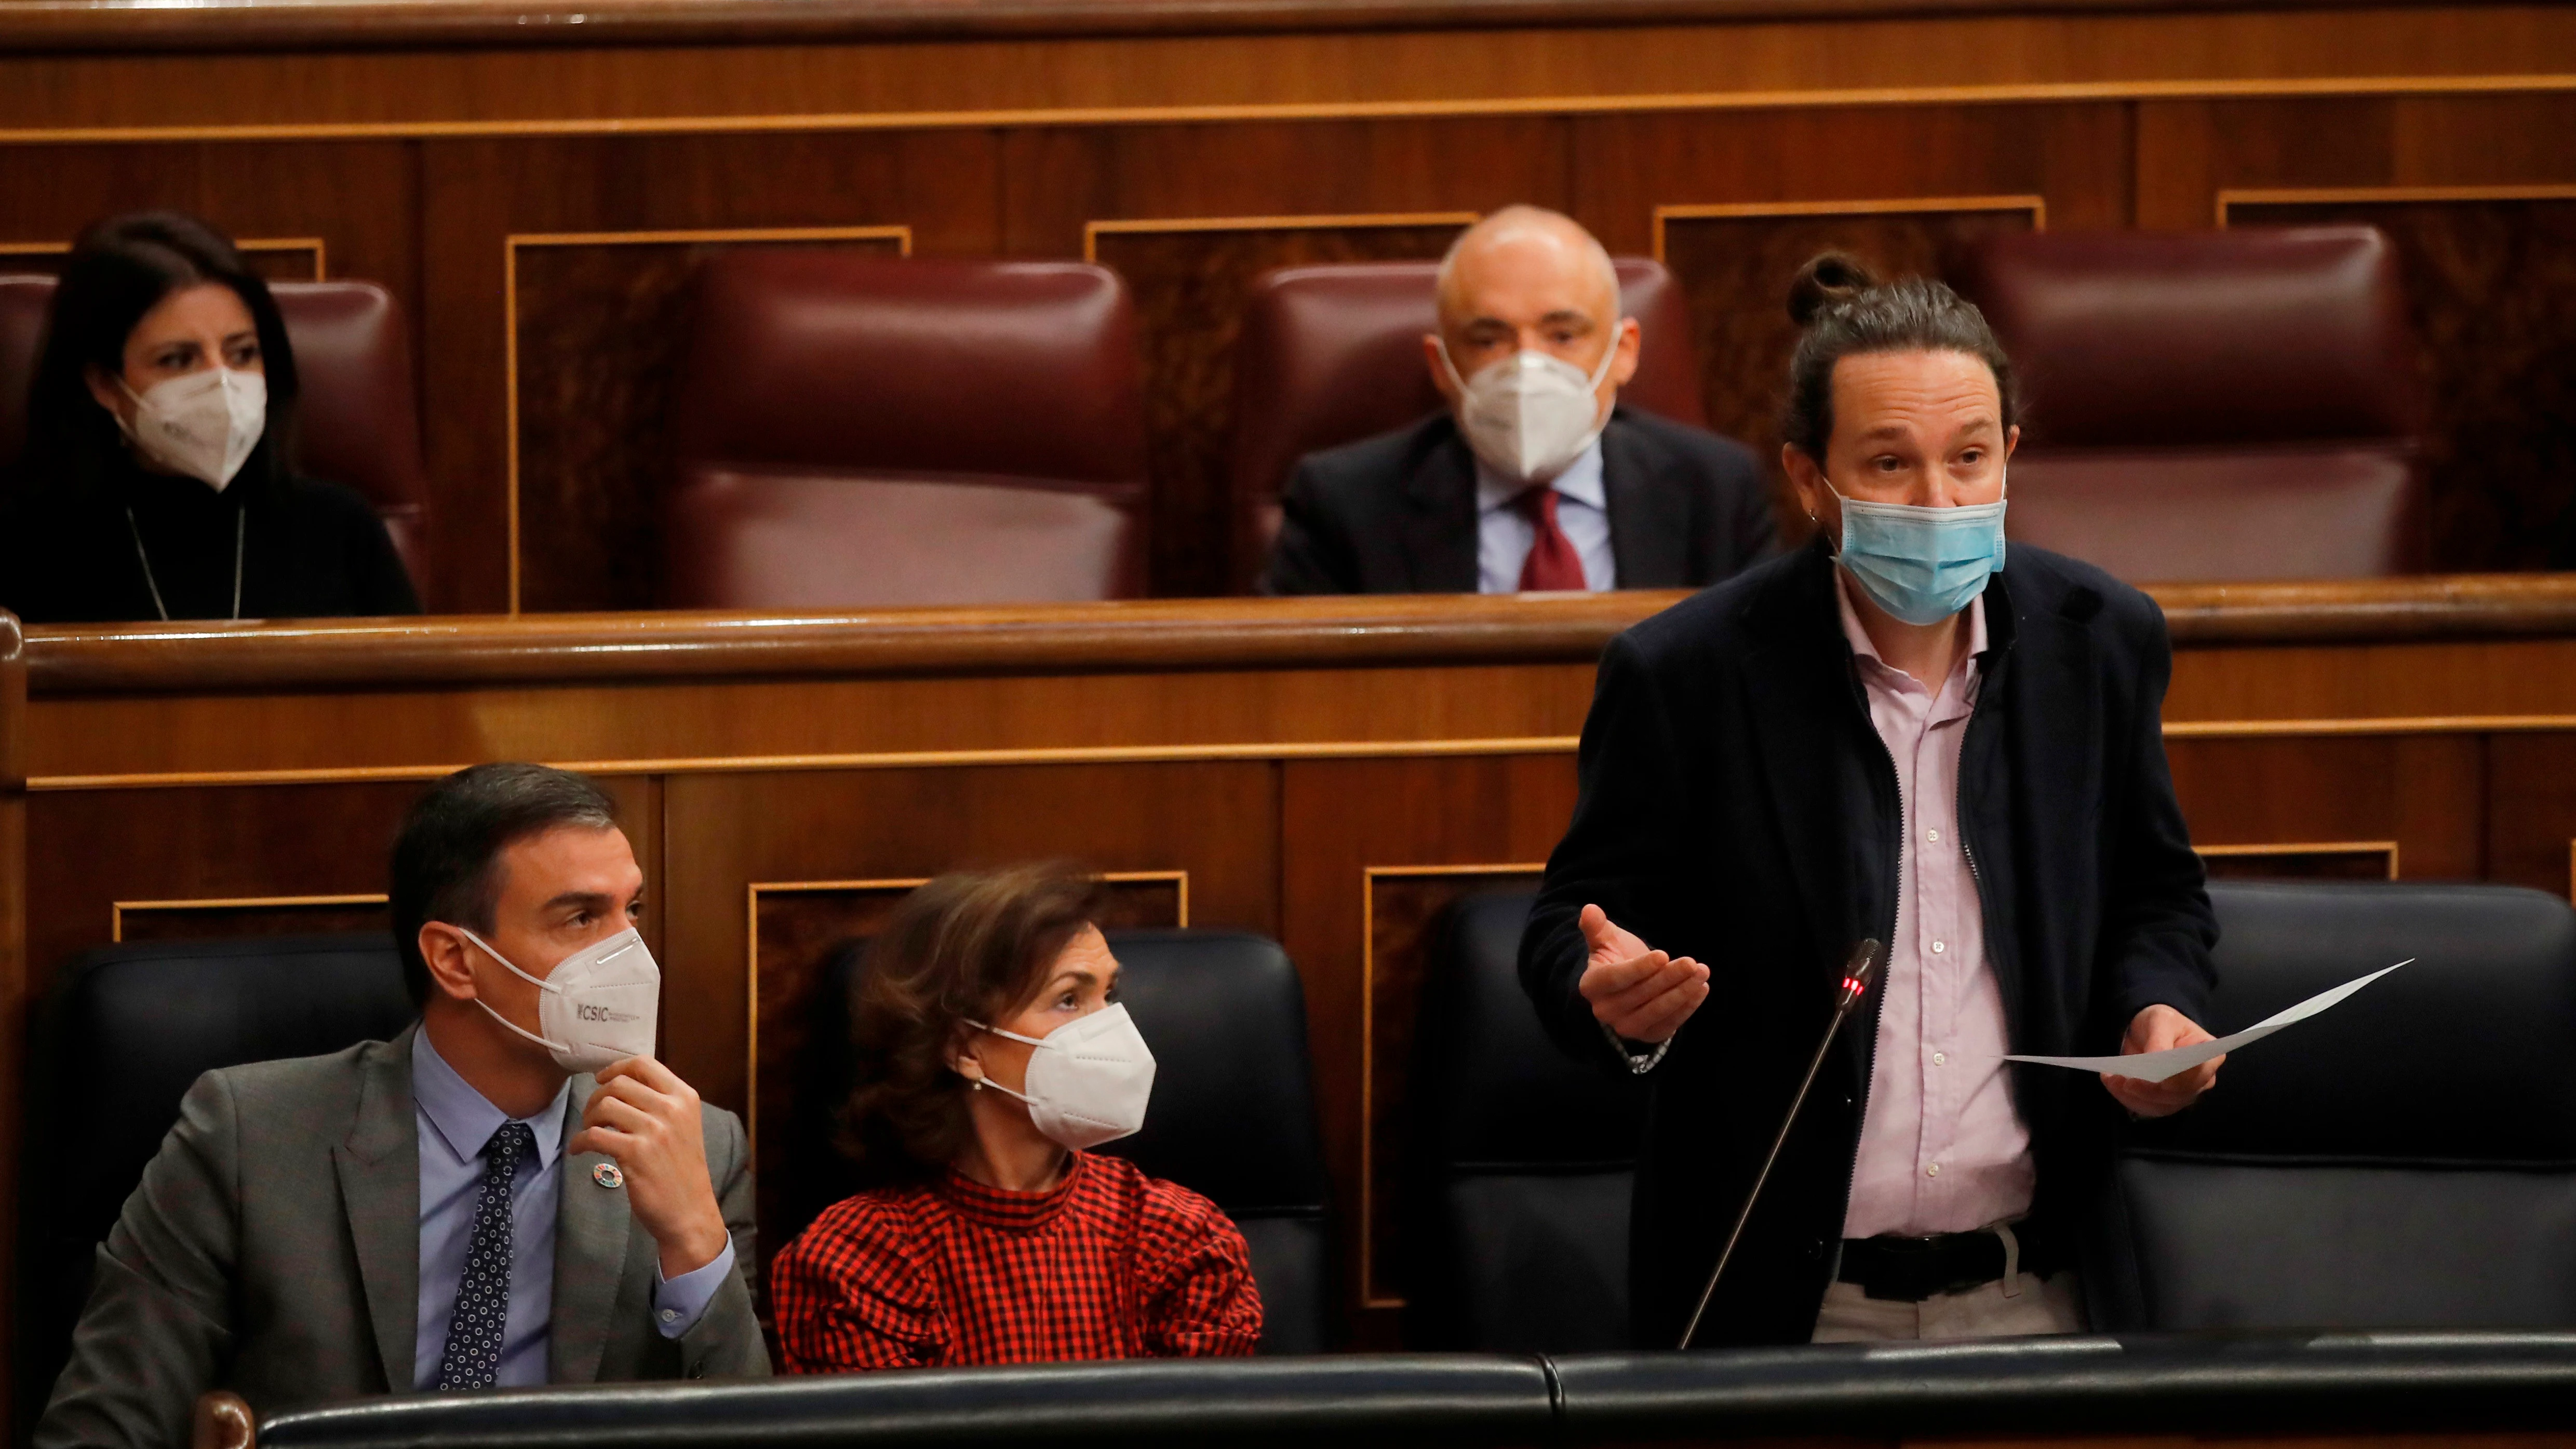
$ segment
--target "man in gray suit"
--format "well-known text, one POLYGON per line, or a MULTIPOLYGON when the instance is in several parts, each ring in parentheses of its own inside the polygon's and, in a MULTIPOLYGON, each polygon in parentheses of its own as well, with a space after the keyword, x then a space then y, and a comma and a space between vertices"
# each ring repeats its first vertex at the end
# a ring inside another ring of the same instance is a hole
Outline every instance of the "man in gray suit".
POLYGON ((660 973, 634 931, 643 879, 606 795, 585 778, 537 766, 506 764, 470 768, 439 783, 411 811, 393 855, 395 936, 421 1019, 390 1043, 369 1042, 332 1055, 223 1069, 201 1076, 97 1257, 95 1285, 36 1439, 38 1446, 183 1444, 196 1397, 231 1387, 260 1411, 392 1391, 769 1373, 746 1279, 753 1267, 752 1192, 743 1127, 650 1056, 660 973))

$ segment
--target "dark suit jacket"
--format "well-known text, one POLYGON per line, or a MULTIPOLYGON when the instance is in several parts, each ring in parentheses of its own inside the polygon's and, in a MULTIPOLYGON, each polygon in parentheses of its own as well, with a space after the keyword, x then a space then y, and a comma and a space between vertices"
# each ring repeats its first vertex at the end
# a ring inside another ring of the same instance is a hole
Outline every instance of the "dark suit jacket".
MULTIPOLYGON (((184 1098, 180 1117, 98 1253, 95 1286, 34 1442, 39 1446, 186 1444, 195 1397, 218 1386, 239 1391, 259 1413, 412 1387, 418 1318, 419 1218, 417 1119, 410 1088, 412 1027, 392 1043, 369 1042, 332 1055, 255 1064, 205 1073, 184 1098)), ((548 1380, 555 1383, 769 1374, 770 1367, 747 1285, 755 1264, 751 1182, 743 1128, 734 1114, 709 1106, 701 1119, 712 1182, 733 1235, 738 1269, 683 1338, 663 1339, 652 1320, 658 1253, 650 1235, 632 1222, 625 1193, 592 1182, 601 1154, 566 1154, 557 1231, 548 1380)), ((566 1133, 576 1130, 595 1080, 574 1077, 566 1133)))
MULTIPOLYGON (((1591 902, 1652 946, 1708 964, 1712 988, 1656 1069, 1632 1224, 1632 1321, 1639 1347, 1670 1348, 1683 1326, 1821 1035, 1853 942, 1893 939, 1902 818, 1895 770, 1872 724, 1833 598, 1835 564, 1821 543, 1747 572, 1626 631, 1606 650, 1579 751, 1580 796, 1522 941, 1522 982, 1561 1045, 1614 1071, 1628 1070, 1576 989, 1587 956, 1576 917, 1591 902)), ((2111 1054, 2135 1013, 2160 1002, 2199 1019, 2214 978, 2215 921, 2170 778, 2158 714, 2171 669, 2165 622, 2155 602, 2093 567, 2017 543, 1984 594, 1990 648, 1960 757, 1959 818, 2015 1054, 2111 1054)), ((1870 993, 1826 1062, 1699 1332, 1706 1346, 1808 1340, 1836 1257, 1869 1086, 1880 992, 1870 993)), ((2121 1122, 2117 1104, 2091 1075, 2020 1065, 2009 1079, 2039 1170, 2030 1230, 2064 1246, 2079 1230, 2121 1122)))
MULTIPOLYGON (((1476 479, 1474 458, 1449 415, 1441 412, 1399 431, 1310 455, 1300 462, 1283 496, 1281 528, 1261 587, 1270 594, 1477 592, 1479 585, 1476 479)), ((1699 587, 1722 580, 1773 550, 1775 528, 1764 477, 1749 450, 1730 440, 1621 405, 1602 432, 1605 492, 1619 588, 1699 587)))

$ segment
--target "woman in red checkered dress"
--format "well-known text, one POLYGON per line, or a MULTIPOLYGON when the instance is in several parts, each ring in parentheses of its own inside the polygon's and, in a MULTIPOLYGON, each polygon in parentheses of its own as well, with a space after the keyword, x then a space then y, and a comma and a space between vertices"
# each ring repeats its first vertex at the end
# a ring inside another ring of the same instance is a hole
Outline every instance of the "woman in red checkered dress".
POLYGON ((780 1253, 771 1268, 772 1300, 785 1370, 803 1372, 1146 1356, 1249 1355, 1263 1318, 1242 1233, 1213 1203, 1182 1186, 1148 1177, 1124 1159, 1079 1150, 1136 1130, 1151 1081, 1151 1059, 1113 998, 1119 967, 1093 922, 1098 896, 1092 879, 1054 866, 946 876, 914 891, 872 946, 851 1005, 861 1078, 843 1112, 843 1146, 878 1185, 830 1208, 780 1253))

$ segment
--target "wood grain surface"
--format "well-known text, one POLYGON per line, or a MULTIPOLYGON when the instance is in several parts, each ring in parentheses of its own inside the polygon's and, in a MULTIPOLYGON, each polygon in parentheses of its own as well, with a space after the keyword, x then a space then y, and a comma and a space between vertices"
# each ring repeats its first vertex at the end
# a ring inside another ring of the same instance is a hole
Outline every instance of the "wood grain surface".
MULTIPOLYGON (((1790 4, 1765 19, 1727 5, 1497 8, 1466 29, 1434 3, 1390 29, 1358 28, 1359 14, 1287 3, 1270 14, 1287 29, 1226 32, 1250 10, 1215 3, 1188 33, 966 32, 597 45, 662 0, 508 45, 370 44, 401 34, 395 11, 350 6, 376 28, 338 48, 313 38, 262 48, 257 27, 324 15, 330 6, 121 10, 122 33, 252 26, 210 51, 0 49, 0 245, 56 245, 102 214, 139 206, 181 206, 243 236, 319 240, 333 275, 383 282, 411 320, 439 521, 422 589, 436 608, 502 612, 513 605, 570 611, 629 607, 647 594, 659 547, 648 507, 661 400, 675 346, 665 304, 686 257, 614 248, 523 256, 525 296, 512 305, 512 238, 533 235, 905 226, 919 256, 1074 258, 1087 246, 1131 277, 1143 310, 1155 442, 1154 588, 1166 596, 1220 592, 1247 569, 1234 559, 1224 510, 1212 506, 1215 445, 1233 407, 1225 351, 1248 272, 1270 260, 1436 251, 1441 237, 1354 224, 1353 217, 1480 211, 1535 200, 1571 211, 1617 252, 1647 253, 1660 214, 1767 209, 1774 223, 1672 219, 1671 259, 1693 303, 1704 377, 1720 422, 1767 453, 1784 353, 1779 303, 1793 255, 1819 238, 1800 208, 1876 203, 1890 213, 1959 197, 2036 196, 2055 228, 2216 225, 2223 191, 2316 188, 2576 186, 2576 10, 2547 4, 2212 11, 2175 6, 1879 9, 1863 17, 1790 4), (1269 218, 1259 231, 1205 227, 1212 218, 1269 218)), ((2490 202, 2430 202, 2402 227, 2414 255, 2448 257, 2417 291, 2417 324, 2460 383, 2437 444, 2445 466, 2442 567, 2529 567, 2575 502, 2566 436, 2546 383, 2564 322, 2545 287, 2498 294, 2499 278, 2558 266, 2551 212, 2490 202)), ((1910 268, 1979 215, 1823 229, 1910 268)), ((76 0, 0 6, 0 30, 86 14, 76 0)), ((706 0, 708 12, 788 23, 831 5, 759 11, 706 0)), ((981 24, 1035 12, 917 6, 981 24)), ((405 0, 400 16, 447 14, 440 0, 405 0)))
MULTIPOLYGON (((914 880, 962 865, 1064 855, 1113 871, 1187 877, 1192 924, 1253 930, 1284 942, 1304 980, 1349 1331, 1365 1346, 1400 1341, 1403 1100, 1412 1006, 1443 909, 1462 891, 1515 883, 1556 844, 1575 799, 1575 746, 1603 642, 1672 595, 1571 598, 1169 602, 1020 610, 895 611, 802 619, 710 615, 441 620, 209 630, 144 627, 40 632, 0 661, 0 736, 16 752, 0 783, 0 851, 21 811, 28 844, 0 892, 26 919, 26 962, 0 989, 42 992, 65 961, 111 936, 121 903, 156 902, 141 915, 216 931, 288 923, 268 901, 378 893, 395 823, 430 777, 480 759, 529 758, 590 765, 606 777, 648 876, 646 935, 665 964, 665 1056, 712 1100, 772 1123, 803 1109, 792 1072, 800 983, 825 944, 863 929, 893 893, 827 883, 914 880), (6 702, 17 658, 37 683, 21 717, 6 702)), ((2576 801, 2576 580, 2514 576, 2160 589, 2178 646, 2166 711, 2169 757, 2195 837, 2224 874, 2493 879, 2565 891, 2576 801)), ((1166 887, 1138 885, 1138 910, 1177 910, 1166 887)))

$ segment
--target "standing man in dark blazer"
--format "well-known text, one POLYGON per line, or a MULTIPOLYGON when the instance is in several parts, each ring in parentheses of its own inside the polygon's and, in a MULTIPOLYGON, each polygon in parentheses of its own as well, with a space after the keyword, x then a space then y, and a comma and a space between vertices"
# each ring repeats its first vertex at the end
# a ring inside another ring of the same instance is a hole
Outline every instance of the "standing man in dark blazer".
POLYGON ((651 1057, 660 973, 635 931, 643 879, 606 795, 586 779, 542 766, 501 764, 470 768, 435 785, 409 815, 394 853, 391 899, 398 945, 421 1019, 397 1037, 325 1056, 223 1069, 202 1076, 97 1257, 95 1285, 35 1441, 38 1446, 183 1445, 198 1395, 229 1387, 261 1413, 368 1394, 603 1381, 768 1375, 770 1367, 751 1301, 752 1193, 743 1126, 651 1057))
POLYGON ((1580 794, 1521 945, 1521 977, 1540 1014, 1565 1049, 1653 1082, 1632 1227, 1632 1327, 1641 1348, 1676 1344, 1823 1034, 1856 942, 1881 942, 1883 970, 1834 1044, 1694 1340, 1699 1345, 2049 1333, 2083 1328, 2079 1239, 2123 1115, 2180 1111, 2215 1080, 2216 1061, 2158 1083, 2004 1062, 2005 1054, 2125 1055, 2200 1042, 2217 929, 2167 766, 2159 716, 2172 658, 2157 604, 2096 568, 2004 539, 2005 464, 2017 439, 2010 366, 1979 314, 1938 282, 1875 284, 1847 258, 1811 262, 1791 309, 1807 330, 1793 361, 1783 460, 1819 537, 1627 631, 1606 650, 1580 748, 1580 794))
POLYGON ((1424 337, 1425 362, 1450 409, 1397 432, 1317 453, 1301 460, 1282 498, 1282 524, 1262 585, 1272 594, 1484 592, 1696 587, 1722 580, 1772 549, 1775 530, 1764 480, 1751 452, 1732 441, 1616 403, 1638 363, 1640 324, 1621 315, 1616 273, 1604 248, 1578 224, 1556 212, 1514 205, 1464 231, 1443 261, 1437 282, 1439 332, 1424 337))

